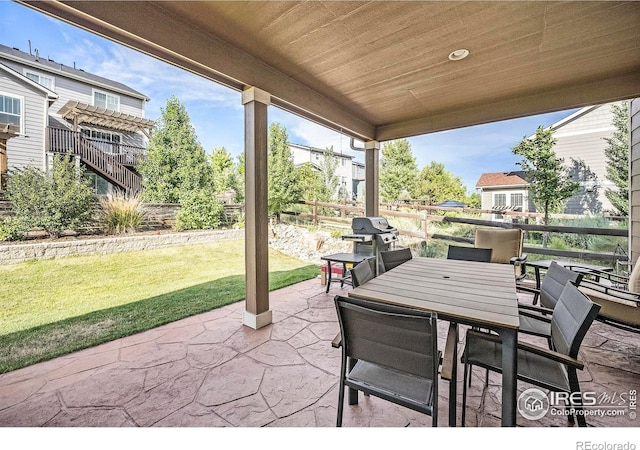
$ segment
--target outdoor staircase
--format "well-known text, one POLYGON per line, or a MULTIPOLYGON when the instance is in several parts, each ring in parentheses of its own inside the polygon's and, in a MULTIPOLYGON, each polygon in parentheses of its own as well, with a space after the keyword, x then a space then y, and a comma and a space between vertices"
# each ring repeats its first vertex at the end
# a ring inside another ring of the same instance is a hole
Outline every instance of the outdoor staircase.
POLYGON ((72 154, 80 157, 82 162, 92 170, 113 184, 123 189, 127 194, 134 195, 140 192, 142 188, 141 176, 134 170, 130 168, 135 166, 142 149, 130 150, 134 147, 120 146, 125 150, 120 153, 107 153, 99 148, 89 139, 85 137, 80 133, 58 128, 48 128, 48 136, 47 148, 49 152, 60 154, 72 154))

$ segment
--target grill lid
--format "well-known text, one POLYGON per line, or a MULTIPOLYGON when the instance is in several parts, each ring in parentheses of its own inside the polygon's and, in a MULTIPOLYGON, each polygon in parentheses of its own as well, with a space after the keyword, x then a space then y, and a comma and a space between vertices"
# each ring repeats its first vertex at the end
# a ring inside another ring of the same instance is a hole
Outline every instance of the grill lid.
POLYGON ((380 217, 357 217, 352 219, 352 229, 355 234, 374 234, 387 233, 397 231, 394 227, 390 226, 386 218, 380 217))

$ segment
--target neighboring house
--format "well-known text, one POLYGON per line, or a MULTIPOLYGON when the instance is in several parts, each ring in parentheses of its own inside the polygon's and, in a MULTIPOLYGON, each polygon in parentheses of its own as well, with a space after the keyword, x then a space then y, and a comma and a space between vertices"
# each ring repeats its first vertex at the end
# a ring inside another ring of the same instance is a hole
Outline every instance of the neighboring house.
POLYGON ((0 130, 10 125, 18 131, 0 136, 0 170, 3 183, 10 169, 32 166, 47 170, 54 154, 71 152, 76 157, 91 179, 98 194, 107 194, 115 186, 128 192, 135 193, 141 189, 141 179, 135 168, 138 158, 144 151, 153 126, 153 121, 144 118, 145 105, 149 98, 123 84, 64 65, 40 56, 37 50, 33 54, 0 45, 0 130))
POLYGON ((511 172, 506 172, 486 173, 482 174, 475 188, 480 190, 481 200, 481 209, 496 211, 492 214, 483 214, 492 220, 504 220, 505 216, 500 213, 506 211, 528 212, 533 210, 533 206, 529 204, 529 198, 527 189, 528 183, 525 178, 525 172, 521 171, 515 171, 511 172))
MULTIPOLYGON (((352 163, 354 156, 346 155, 334 151, 334 155, 338 160, 336 171, 339 181, 338 189, 335 195, 344 196, 347 198, 353 198, 353 172, 352 163)), ((325 150, 317 148, 290 143, 289 145, 292 153, 295 166, 300 166, 304 164, 311 164, 315 169, 320 170, 324 158, 325 150)))
POLYGON ((352 200, 364 199, 365 195, 365 164, 357 161, 352 161, 352 200))
MULTIPOLYGON (((605 195, 606 188, 616 188, 607 178, 606 173, 607 158, 604 151, 608 144, 604 139, 612 137, 615 130, 613 123, 612 103, 585 107, 548 127, 553 130, 553 136, 556 142, 553 148, 556 156, 563 159, 574 180, 580 183, 579 192, 568 199, 564 213, 571 214, 599 214, 612 208, 611 204, 605 195)), ((475 187, 481 191, 482 209, 509 209, 519 211, 535 211, 535 207, 527 200, 525 172, 483 173, 475 187)), ((494 219, 502 219, 501 214, 494 214, 494 219)))
POLYGON ((615 130, 613 123, 613 113, 610 104, 585 107, 548 127, 554 131, 553 136, 557 141, 553 148, 557 156, 564 159, 564 163, 569 169, 574 179, 580 183, 579 192, 567 201, 565 213, 572 214, 597 214, 613 209, 605 194, 606 189, 616 189, 615 185, 607 179, 606 172, 607 159, 605 153, 605 149, 608 145, 604 138, 611 138, 615 130))

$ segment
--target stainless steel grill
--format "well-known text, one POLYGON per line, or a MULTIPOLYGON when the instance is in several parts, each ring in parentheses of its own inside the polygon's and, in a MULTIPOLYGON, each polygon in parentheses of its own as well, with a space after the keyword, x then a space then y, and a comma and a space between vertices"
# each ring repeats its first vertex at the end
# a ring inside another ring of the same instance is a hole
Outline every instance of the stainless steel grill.
POLYGON ((398 240, 398 232, 396 228, 389 225, 388 221, 382 217, 357 217, 352 220, 352 226, 353 234, 343 235, 342 240, 354 241, 354 253, 364 255, 376 257, 378 273, 381 273, 382 263, 380 255, 380 251, 386 251, 394 248, 395 244, 398 240))

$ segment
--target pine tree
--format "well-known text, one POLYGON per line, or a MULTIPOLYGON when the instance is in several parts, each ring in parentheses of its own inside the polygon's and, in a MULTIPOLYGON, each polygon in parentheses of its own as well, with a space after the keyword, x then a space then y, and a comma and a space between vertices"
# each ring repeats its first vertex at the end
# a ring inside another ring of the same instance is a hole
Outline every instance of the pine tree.
POLYGON ((387 201, 393 201, 403 198, 410 198, 414 193, 414 189, 418 172, 417 166, 411 150, 411 144, 405 139, 385 143, 382 148, 382 156, 380 164, 379 183, 381 197, 387 201))
POLYGON ((268 145, 268 208, 269 214, 275 214, 279 221, 280 215, 287 207, 300 199, 301 193, 291 151, 288 142, 288 136, 285 128, 277 123, 272 123, 269 128, 268 145))
POLYGON ((615 104, 611 106, 614 115, 612 123, 616 129, 611 138, 604 138, 608 145, 605 149, 605 155, 607 159, 606 170, 607 178, 614 183, 616 189, 607 188, 605 194, 618 214, 626 217, 629 213, 629 131, 628 127, 629 121, 629 102, 626 101, 619 105, 615 104))
POLYGON ((204 149, 198 140, 185 107, 174 95, 167 100, 166 107, 161 109, 161 115, 148 147, 146 156, 141 163, 138 168, 143 177, 144 189, 142 195, 144 200, 154 202, 178 203, 182 192, 193 191, 201 189, 211 189, 212 181, 212 176, 204 149))

